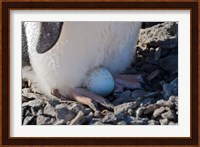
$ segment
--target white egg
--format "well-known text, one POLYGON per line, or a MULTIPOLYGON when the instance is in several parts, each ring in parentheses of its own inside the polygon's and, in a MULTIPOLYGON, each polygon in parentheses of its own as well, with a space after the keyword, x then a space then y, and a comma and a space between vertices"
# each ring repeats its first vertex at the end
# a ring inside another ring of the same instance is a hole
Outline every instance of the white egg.
POLYGON ((94 68, 89 74, 88 78, 86 82, 86 88, 90 91, 98 95, 102 96, 106 96, 110 94, 113 90, 115 85, 113 77, 109 71, 105 68, 101 67, 97 67, 99 68, 94 68))

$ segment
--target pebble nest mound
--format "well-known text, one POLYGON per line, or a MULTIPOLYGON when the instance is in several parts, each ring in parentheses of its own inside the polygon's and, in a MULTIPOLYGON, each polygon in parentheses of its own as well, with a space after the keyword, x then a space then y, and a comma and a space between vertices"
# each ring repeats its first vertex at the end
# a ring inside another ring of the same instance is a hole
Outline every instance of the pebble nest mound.
POLYGON ((32 80, 28 78, 32 73, 31 66, 23 63, 22 70, 22 124, 25 125, 174 125, 178 124, 178 25, 176 22, 152 23, 145 23, 144 28, 140 30, 139 40, 138 40, 136 57, 133 63, 127 70, 125 74, 135 75, 142 81, 141 85, 133 87, 123 86, 118 82, 113 92, 110 96, 106 97, 114 106, 114 110, 109 110, 99 105, 100 114, 99 116, 95 116, 93 111, 88 107, 74 101, 58 99, 54 97, 50 97, 42 94, 36 84, 32 80))

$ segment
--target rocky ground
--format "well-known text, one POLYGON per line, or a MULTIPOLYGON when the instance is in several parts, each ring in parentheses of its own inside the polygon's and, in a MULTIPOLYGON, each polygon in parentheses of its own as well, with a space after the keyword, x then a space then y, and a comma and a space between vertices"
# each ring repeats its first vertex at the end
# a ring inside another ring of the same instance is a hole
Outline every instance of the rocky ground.
POLYGON ((167 22, 161 23, 145 23, 144 28, 141 29, 137 48, 137 55, 135 60, 125 73, 128 74, 136 75, 143 81, 140 87, 128 87, 130 86, 122 87, 119 82, 113 92, 107 99, 114 105, 114 110, 108 110, 103 107, 98 107, 101 111, 100 116, 95 116, 92 110, 88 107, 74 101, 61 100, 54 97, 48 97, 41 93, 34 82, 28 78, 31 74, 32 68, 28 65, 23 65, 22 72, 22 124, 25 125, 174 125, 178 124, 178 24, 174 22, 167 22))

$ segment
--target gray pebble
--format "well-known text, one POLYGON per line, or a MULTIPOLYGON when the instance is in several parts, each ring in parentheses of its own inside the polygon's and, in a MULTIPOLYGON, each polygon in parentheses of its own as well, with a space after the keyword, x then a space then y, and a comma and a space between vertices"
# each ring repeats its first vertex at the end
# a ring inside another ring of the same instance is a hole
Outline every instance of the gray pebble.
POLYGON ((128 113, 126 112, 130 109, 132 109, 137 108, 135 107, 139 104, 136 102, 131 102, 127 103, 124 103, 120 105, 114 107, 114 114, 117 115, 121 114, 122 113, 128 113))
POLYGON ((32 100, 24 103, 23 102, 22 107, 30 106, 31 107, 39 107, 43 105, 44 104, 44 100, 42 99, 37 98, 37 99, 32 100))
POLYGON ((97 121, 93 123, 95 124, 93 125, 106 125, 101 121, 97 121))
POLYGON ((54 108, 50 103, 51 102, 47 102, 45 107, 44 108, 43 113, 51 116, 55 117, 57 113, 55 110, 55 106, 54 108))
POLYGON ((23 125, 36 125, 36 117, 32 115, 30 116, 26 116, 23 122, 23 125))
POLYGON ((129 123, 132 125, 145 125, 145 122, 142 120, 134 119, 136 120, 133 120, 129 123))
POLYGON ((55 107, 56 113, 56 118, 58 121, 63 120, 64 120, 65 123, 67 123, 67 122, 72 120, 75 116, 75 114, 71 111, 69 109, 68 110, 66 106, 61 104, 62 105, 58 105, 55 107))
POLYGON ((26 94, 27 93, 32 93, 32 92, 31 88, 23 88, 22 91, 22 93, 26 94))
POLYGON ((160 119, 159 121, 161 125, 168 125, 169 121, 167 118, 163 118, 165 119, 160 119))
POLYGON ((72 119, 69 125, 80 125, 85 122, 86 118, 84 115, 85 114, 81 111, 79 111, 79 112, 76 116, 76 117, 72 119))
POLYGON ((118 125, 126 125, 128 124, 124 121, 121 121, 116 124, 118 125))
POLYGON ((141 116, 143 113, 145 109, 145 107, 139 107, 136 112, 136 116, 137 118, 141 116))
POLYGON ((149 92, 142 90, 134 90, 131 94, 131 95, 134 99, 138 99, 136 98, 141 97, 147 94, 149 92))
POLYGON ((128 89, 127 91, 124 91, 123 94, 122 92, 120 96, 113 101, 113 104, 116 105, 129 101, 131 98, 130 97, 131 93, 128 89))
POLYGON ((55 123, 55 118, 48 117, 43 115, 39 115, 39 117, 38 115, 36 121, 37 125, 51 125, 55 123))
POLYGON ((154 105, 150 104, 152 105, 148 105, 145 109, 143 113, 146 115, 146 114, 150 114, 154 112, 158 107, 158 105, 154 105))
POLYGON ((159 125, 159 122, 155 120, 149 120, 148 123, 148 125, 159 125))
POLYGON ((159 107, 161 108, 156 109, 153 114, 153 115, 155 118, 161 115, 161 112, 162 114, 165 110, 165 108, 163 107, 159 107))
POLYGON ((157 77, 159 74, 160 76, 160 71, 159 70, 155 70, 151 73, 150 74, 147 78, 149 82, 150 81, 157 77))
POLYGON ((61 119, 63 120, 56 120, 55 124, 53 125, 64 125, 68 124, 64 121, 66 120, 61 119))
POLYGON ((176 55, 170 55, 172 56, 168 56, 160 59, 159 62, 160 67, 165 70, 169 71, 170 70, 174 70, 178 69, 178 56, 176 55))
POLYGON ((89 114, 91 111, 91 109, 88 109, 80 104, 76 102, 71 102, 71 103, 66 105, 66 106, 69 110, 74 112, 74 113, 78 114, 80 110, 81 111, 85 113, 83 114, 89 114))
POLYGON ((110 113, 112 112, 108 113, 107 114, 102 120, 103 123, 115 123, 117 120, 116 115, 115 117, 114 113, 110 113))
POLYGON ((175 115, 173 111, 171 110, 170 110, 166 112, 161 114, 162 118, 175 119, 175 115))

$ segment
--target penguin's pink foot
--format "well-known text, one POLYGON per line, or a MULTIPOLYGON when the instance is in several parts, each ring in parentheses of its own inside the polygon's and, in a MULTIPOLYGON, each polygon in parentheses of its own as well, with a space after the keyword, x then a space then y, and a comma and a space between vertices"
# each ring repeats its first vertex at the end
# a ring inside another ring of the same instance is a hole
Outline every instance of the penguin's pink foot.
MULTIPOLYGON (((99 111, 97 107, 97 103, 101 104, 103 106, 108 109, 113 109, 113 105, 104 98, 88 91, 88 90, 81 88, 71 88, 69 91, 69 97, 74 100, 80 103, 88 106, 97 114, 99 113, 99 111)), ((53 95, 59 98, 62 98, 62 95, 60 94, 58 89, 53 89, 52 91, 52 95, 53 95)))
POLYGON ((141 75, 119 75, 115 76, 115 81, 116 85, 120 85, 127 88, 132 89, 139 89, 143 88, 141 86, 142 83, 144 83, 143 79, 141 75))

